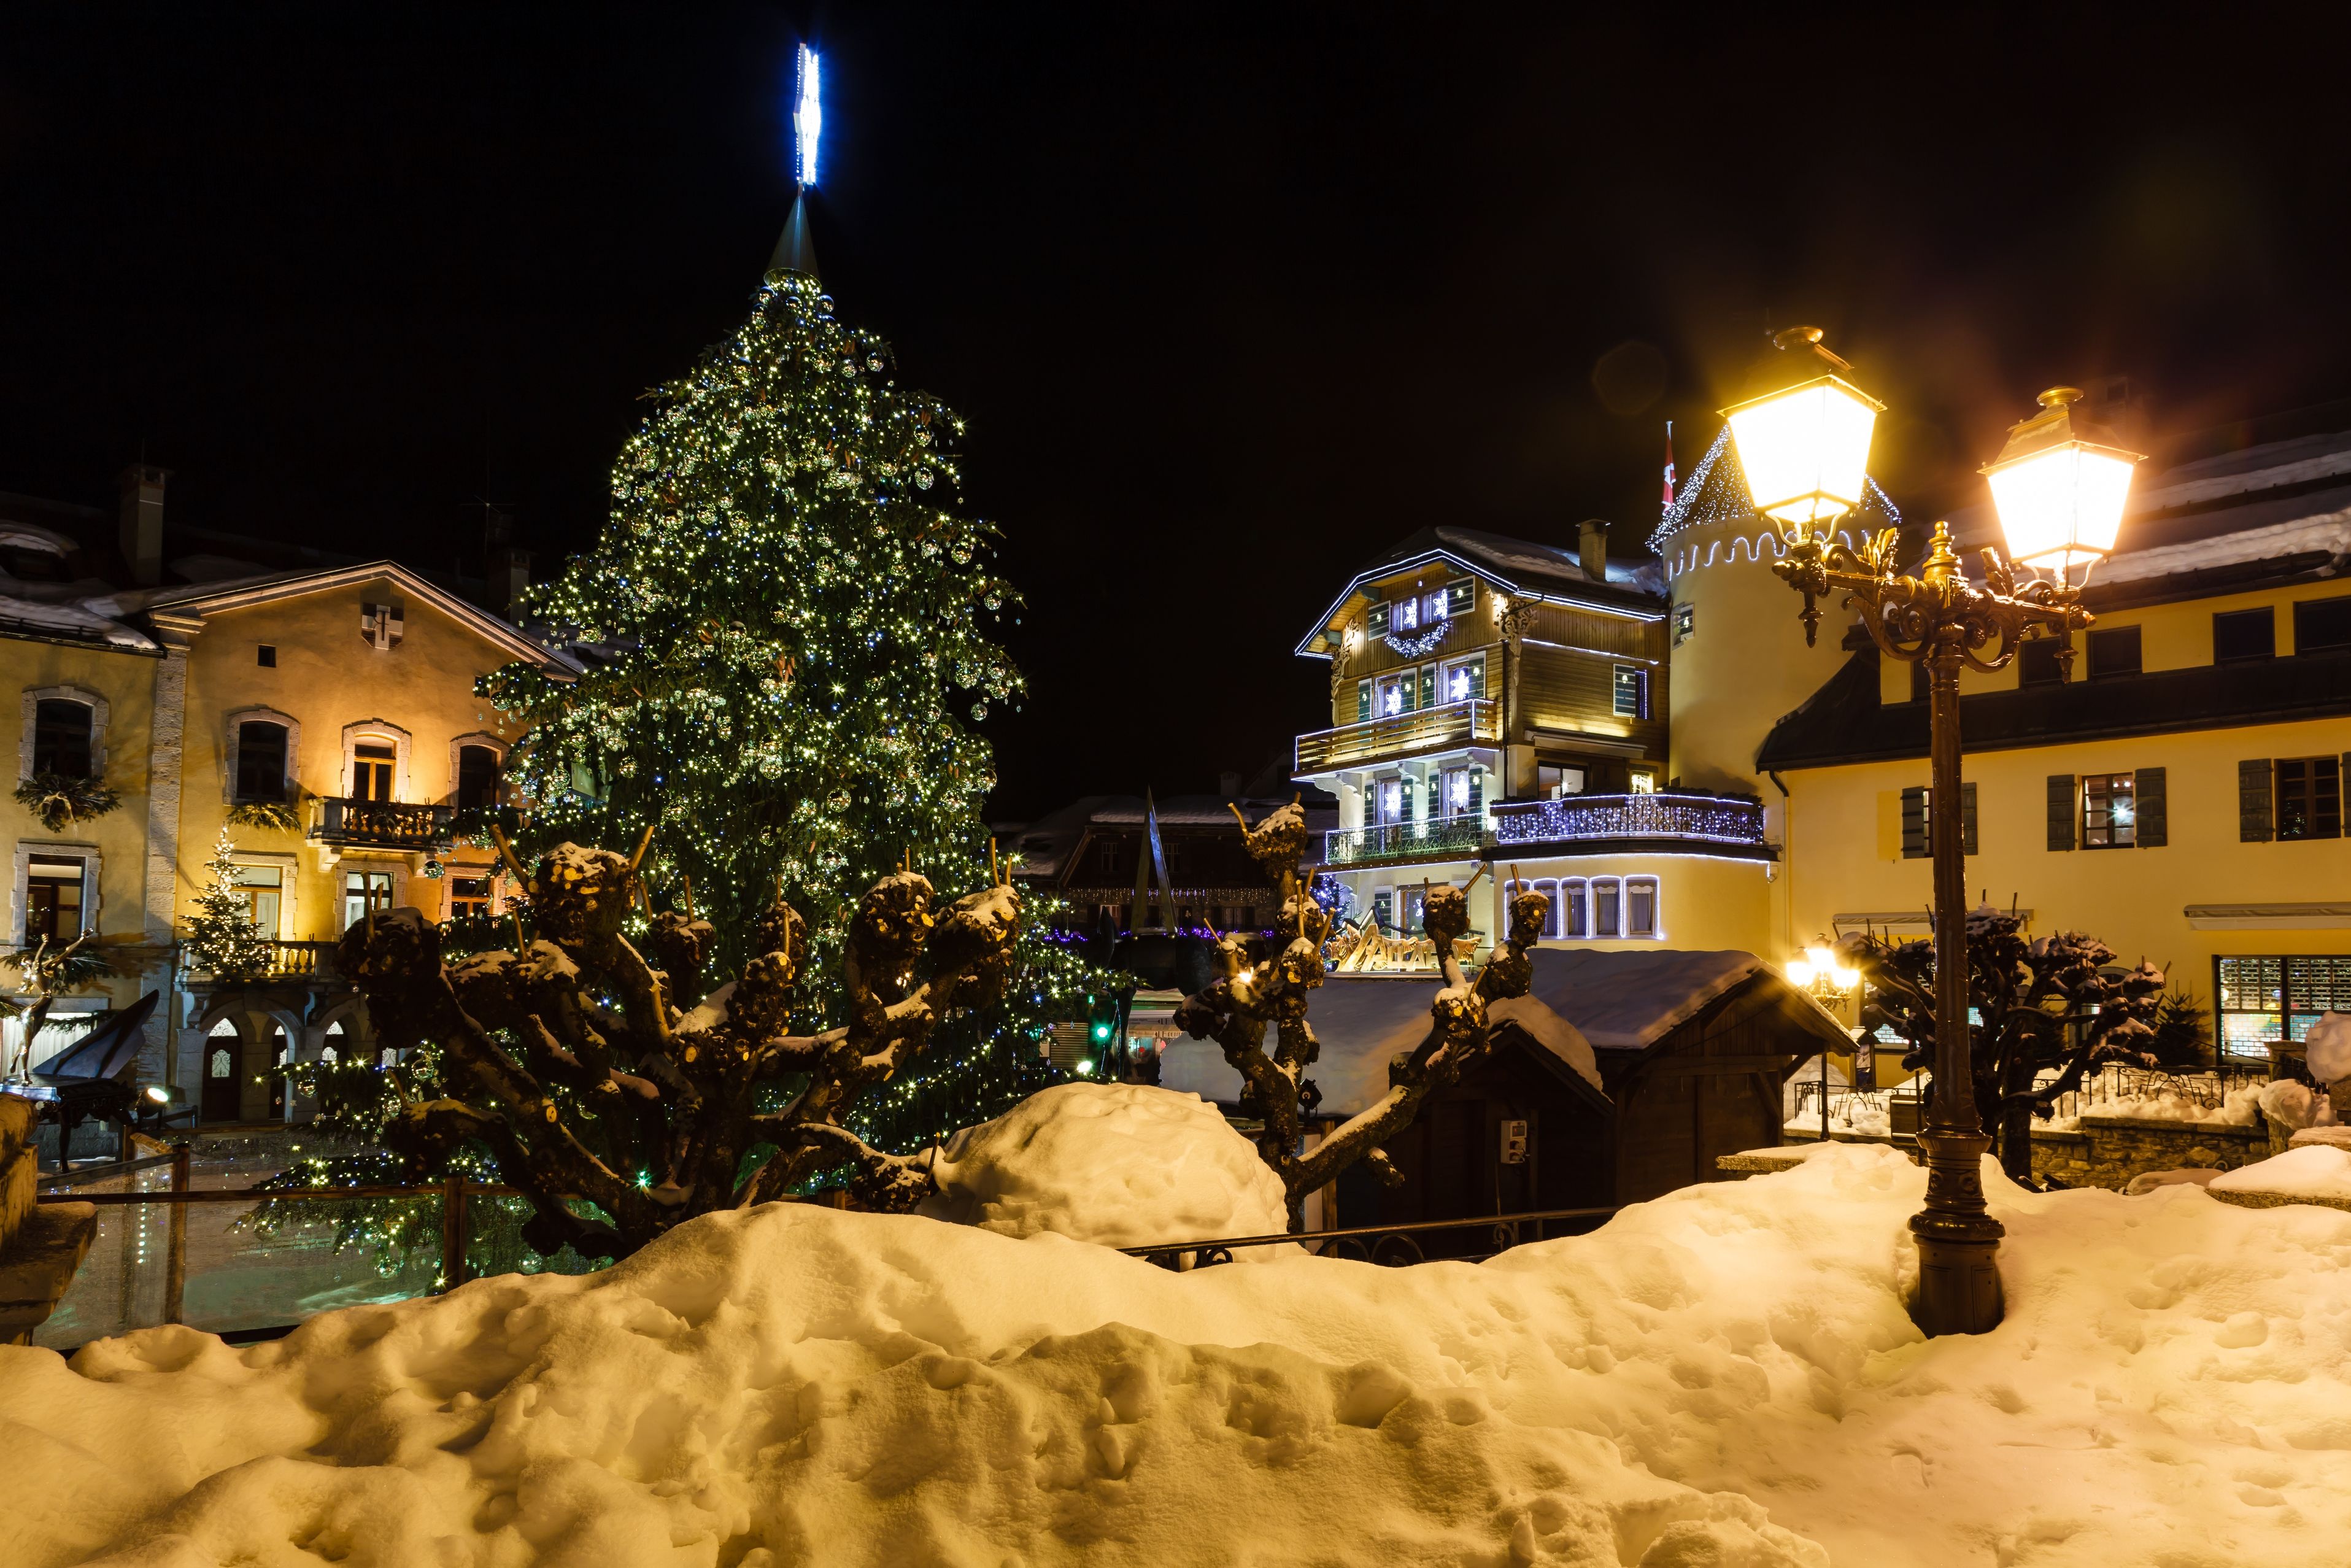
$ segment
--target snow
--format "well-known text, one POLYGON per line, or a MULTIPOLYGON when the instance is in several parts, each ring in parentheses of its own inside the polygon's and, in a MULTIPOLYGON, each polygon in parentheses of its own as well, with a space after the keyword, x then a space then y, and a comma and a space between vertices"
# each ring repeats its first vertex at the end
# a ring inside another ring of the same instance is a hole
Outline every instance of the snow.
POLYGON ((2226 1092, 2219 1106, 2210 1105, 2170 1088, 2159 1088, 2151 1093, 2090 1098, 2073 1093, 2061 1097, 2057 1113, 2049 1122, 2035 1122, 2036 1126, 2069 1131, 2077 1129, 2085 1122, 2127 1119, 2176 1122, 2199 1125, 2251 1127, 2261 1122, 2260 1096, 2264 1084, 2248 1082, 2226 1092))
POLYGON ((1017 1238, 1049 1232, 1109 1247, 1271 1234, 1287 1229, 1284 1188, 1250 1145, 1198 1095, 1144 1085, 1075 1082, 1043 1090, 994 1121, 956 1132, 947 1139, 932 1170, 942 1195, 925 1206, 932 1216, 1017 1238))
POLYGON ((1178 1274, 1072 1240, 783 1204, 704 1218, 604 1274, 486 1279, 439 1298, 328 1313, 286 1341, 237 1349, 189 1329, 151 1329, 78 1354, 0 1348, 0 1419, 12 1461, 12 1563, 178 1568, 219 1564, 887 1564, 1576 1563, 1673 1568, 1818 1568, 1828 1563, 2297 1568, 2339 1558, 2351 1496, 2351 1215, 2320 1207, 2229 1208, 2196 1189, 2024 1194, 1987 1167, 2009 1308, 1999 1331, 1923 1343, 1903 1310, 1924 1175, 1890 1150, 1836 1145, 1788 1172, 1692 1188, 1629 1209, 1595 1235, 1523 1247, 1490 1263, 1398 1269, 1308 1258, 1178 1274))
POLYGON ((2280 1154, 2231 1171, 2210 1183, 2215 1190, 2273 1193, 2351 1207, 2351 1150, 2322 1145, 2291 1147, 2280 1154))
POLYGON ((2312 1077, 2324 1085, 2351 1077, 2351 1013, 2327 1011, 2310 1026, 2305 1040, 2305 1061, 2312 1077))
POLYGON ((2215 567, 2322 551, 2340 557, 2351 551, 2351 510, 2320 513, 2265 526, 2244 528, 2210 537, 2141 549, 2119 551, 2100 566, 2098 576, 2102 583, 2147 580, 2215 567))

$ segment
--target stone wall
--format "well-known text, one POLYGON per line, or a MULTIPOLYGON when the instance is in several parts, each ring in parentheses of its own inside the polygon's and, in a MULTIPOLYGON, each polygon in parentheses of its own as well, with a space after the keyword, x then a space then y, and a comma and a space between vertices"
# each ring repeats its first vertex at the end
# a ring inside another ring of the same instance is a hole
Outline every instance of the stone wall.
POLYGON ((2123 1189, 2134 1176, 2147 1172, 2181 1168, 2232 1169, 2269 1155, 2269 1132, 2264 1126, 2083 1115, 2078 1132, 2036 1126, 2033 1131, 2033 1172, 2067 1186, 2123 1189))

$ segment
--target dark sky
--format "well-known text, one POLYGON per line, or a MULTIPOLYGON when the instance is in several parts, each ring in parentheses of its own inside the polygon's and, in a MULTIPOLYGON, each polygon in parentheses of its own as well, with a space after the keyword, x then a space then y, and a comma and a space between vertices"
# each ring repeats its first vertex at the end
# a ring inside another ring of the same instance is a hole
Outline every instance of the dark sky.
POLYGON ((1610 517, 1628 558, 1654 521, 1663 421, 1677 420, 1687 473, 1770 325, 1817 321, 1890 405, 1873 466, 1912 513, 1974 500, 1972 472, 2046 383, 2127 372, 2148 390, 2160 428, 2188 431, 2351 394, 2351 139, 2342 128, 2344 37, 2304 8, 1935 9, 1892 6, 1795 21, 1795 8, 1162 5, 571 4, 538 5, 13 5, 0 23, 0 487, 110 504, 113 472, 140 451, 175 470, 171 506, 187 519, 444 564, 478 552, 480 499, 509 504, 547 565, 590 537, 636 395, 736 326, 787 208, 789 56, 804 28, 826 53, 828 104, 817 245, 842 314, 891 337, 905 372, 968 416, 969 503, 1000 525, 1030 608, 1012 641, 1033 687, 1026 711, 990 721, 1004 779, 994 813, 1018 818, 1086 790, 1194 789, 1259 767, 1322 707, 1324 671, 1289 652, 1356 563, 1415 528, 1446 522, 1566 541, 1583 517, 1610 517))

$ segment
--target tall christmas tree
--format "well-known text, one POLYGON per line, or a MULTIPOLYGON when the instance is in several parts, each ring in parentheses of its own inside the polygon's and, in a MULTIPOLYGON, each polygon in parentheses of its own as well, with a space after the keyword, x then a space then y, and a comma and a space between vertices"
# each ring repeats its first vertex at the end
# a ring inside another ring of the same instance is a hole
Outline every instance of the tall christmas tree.
POLYGON ((223 984, 248 981, 267 974, 275 962, 275 946, 255 924, 248 899, 238 888, 230 840, 224 830, 208 863, 208 880, 204 891, 197 896, 183 940, 191 969, 205 972, 223 984))
MULTIPOLYGON (((957 510, 959 417, 932 396, 900 386, 886 343, 841 323, 808 258, 802 208, 740 329, 653 396, 656 409, 623 447, 613 473, 611 515, 595 547, 528 597, 527 612, 585 652, 585 674, 567 684, 519 664, 487 677, 485 694, 533 727, 516 764, 538 839, 624 844, 653 827, 653 883, 672 904, 692 900, 725 932, 741 931, 777 893, 816 919, 813 961, 830 966, 858 894, 881 874, 911 864, 948 895, 986 884, 993 849, 979 808, 995 778, 988 746, 971 727, 1024 686, 990 630, 1020 601, 993 564, 994 529, 957 510)), ((878 1095, 863 1132, 879 1145, 903 1147, 997 1112, 1045 1082, 1040 1050, 1047 1024, 1081 1013, 1087 970, 1070 949, 1045 939, 1046 912, 1034 909, 1007 1001, 943 1028, 930 1075, 878 1095)))

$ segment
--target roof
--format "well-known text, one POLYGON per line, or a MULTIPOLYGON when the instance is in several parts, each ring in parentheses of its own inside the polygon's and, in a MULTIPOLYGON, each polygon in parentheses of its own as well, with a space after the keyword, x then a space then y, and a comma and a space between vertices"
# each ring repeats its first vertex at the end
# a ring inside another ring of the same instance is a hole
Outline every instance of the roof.
MULTIPOLYGON (((1533 969, 1531 993, 1570 1019, 1598 1051, 1645 1051, 1713 1001, 1761 973, 1777 979, 1776 973, 1753 953, 1738 950, 1538 948, 1531 956, 1533 969)), ((1789 996, 1802 998, 1806 1020, 1841 1044, 1848 1039, 1841 1026, 1805 993, 1782 984, 1789 996)))
MULTIPOLYGON (((2351 715, 2351 651, 2237 662, 1967 695, 1960 698, 1962 728, 1970 752, 2320 719, 2351 715)), ((1868 648, 1855 653, 1830 680, 1770 732, 1757 753, 1757 769, 1768 771, 1922 757, 1928 753, 1928 711, 1926 703, 1881 704, 1877 653, 1868 648)))
POLYGON ((168 588, 147 598, 149 612, 175 612, 201 617, 381 580, 392 581, 413 600, 426 602, 521 661, 577 672, 578 664, 499 617, 424 579, 407 567, 385 559, 352 566, 168 588))
MULTIPOLYGON (((1141 796, 1085 795, 1007 835, 1015 853, 1011 874, 1049 879, 1058 875, 1081 846, 1090 827, 1139 829, 1146 821, 1145 800, 1141 796)), ((1252 825, 1290 801, 1290 794, 1276 798, 1244 798, 1237 800, 1219 795, 1182 795, 1155 800, 1156 815, 1163 830, 1205 829, 1238 832, 1230 807, 1237 804, 1252 825)), ((1295 790, 1306 805, 1309 828, 1319 842, 1320 830, 1336 826, 1336 800, 1318 790, 1295 790)))
POLYGON ((1655 566, 1610 565, 1604 581, 1586 574, 1575 551, 1533 541, 1453 527, 1433 527, 1418 530, 1356 572, 1295 649, 1299 656, 1328 657, 1328 651, 1316 646, 1332 620, 1365 585, 1432 563, 1444 562, 1482 579, 1515 598, 1572 604, 1653 619, 1665 613, 1665 599, 1655 566))
MULTIPOLYGON (((1322 1113, 1352 1116, 1376 1103, 1389 1089, 1387 1071, 1391 1058, 1418 1047, 1430 1028, 1430 1006, 1441 983, 1436 979, 1333 977, 1314 993, 1308 1014, 1322 1050, 1309 1074, 1321 1092, 1322 1113)), ((1489 1016, 1517 1026, 1530 1046, 1584 1083, 1594 1096, 1602 1093, 1596 1058, 1577 1028, 1534 997, 1495 1003, 1489 1016)), ((1202 1098, 1231 1105, 1240 1098, 1243 1082, 1214 1042, 1183 1039, 1171 1041, 1161 1058, 1161 1083, 1167 1088, 1198 1093, 1202 1098)))

